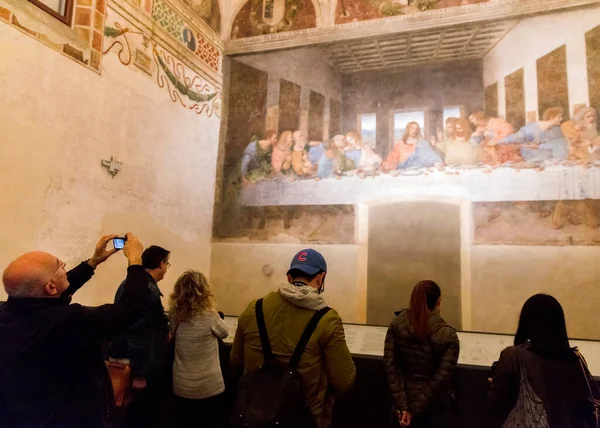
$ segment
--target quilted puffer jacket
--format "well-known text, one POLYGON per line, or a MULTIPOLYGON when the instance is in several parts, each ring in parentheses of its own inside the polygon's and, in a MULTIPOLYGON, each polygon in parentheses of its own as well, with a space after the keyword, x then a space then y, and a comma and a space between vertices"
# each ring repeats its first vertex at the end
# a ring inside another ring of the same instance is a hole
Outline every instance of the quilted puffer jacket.
POLYGON ((459 353, 459 341, 455 329, 449 325, 437 314, 431 313, 428 320, 429 330, 429 336, 424 338, 417 335, 409 323, 407 315, 409 308, 399 312, 390 325, 386 337, 384 353, 384 363, 388 382, 396 409, 400 411, 409 411, 414 417, 431 410, 448 407, 450 396, 450 384, 455 371, 459 353))

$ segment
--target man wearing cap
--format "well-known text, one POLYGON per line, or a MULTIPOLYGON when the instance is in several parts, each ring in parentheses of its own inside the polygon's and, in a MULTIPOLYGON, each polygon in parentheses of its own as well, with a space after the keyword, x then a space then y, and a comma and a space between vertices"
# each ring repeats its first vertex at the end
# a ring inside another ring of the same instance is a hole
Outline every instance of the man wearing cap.
MULTIPOLYGON (((287 275, 287 283, 278 290, 265 296, 263 302, 265 322, 273 352, 282 362, 288 362, 303 332, 314 312, 327 306, 322 295, 324 290, 327 267, 326 261, 320 253, 312 249, 306 249, 297 253, 292 260, 287 275)), ((321 320, 306 347, 298 367, 298 372, 302 378, 306 403, 312 414, 317 428, 330 428, 334 395, 348 391, 353 385, 356 374, 355 366, 345 340, 343 324, 340 315, 332 308, 321 320)), ((264 363, 256 317, 255 306, 256 301, 252 301, 238 319, 238 324, 231 353, 231 359, 234 367, 248 371, 256 369, 264 363)))

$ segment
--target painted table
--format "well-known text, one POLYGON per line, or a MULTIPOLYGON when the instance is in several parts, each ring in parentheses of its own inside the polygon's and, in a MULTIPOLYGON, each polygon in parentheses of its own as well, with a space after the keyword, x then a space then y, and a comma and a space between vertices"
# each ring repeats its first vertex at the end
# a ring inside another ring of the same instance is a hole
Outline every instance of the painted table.
POLYGON ((310 179, 294 181, 288 178, 263 181, 244 187, 240 193, 240 204, 246 206, 336 205, 353 205, 403 195, 407 196, 412 195, 453 198, 476 202, 510 201, 565 200, 600 199, 600 170, 598 166, 587 167, 580 165, 556 165, 543 168, 516 169, 509 167, 501 167, 493 169, 489 167, 478 167, 470 169, 418 170, 407 171, 402 175, 395 176, 385 175, 361 178, 356 175, 319 180, 310 179))

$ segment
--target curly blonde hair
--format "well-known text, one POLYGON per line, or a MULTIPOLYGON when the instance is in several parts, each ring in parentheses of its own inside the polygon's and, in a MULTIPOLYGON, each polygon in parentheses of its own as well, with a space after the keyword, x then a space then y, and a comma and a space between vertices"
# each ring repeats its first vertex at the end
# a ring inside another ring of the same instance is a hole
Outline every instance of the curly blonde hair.
POLYGON ((216 307, 211 287, 207 279, 203 273, 192 270, 188 270, 179 277, 174 285, 174 289, 170 296, 170 305, 169 314, 172 325, 176 326, 183 322, 189 321, 196 315, 206 311, 214 311, 216 307))

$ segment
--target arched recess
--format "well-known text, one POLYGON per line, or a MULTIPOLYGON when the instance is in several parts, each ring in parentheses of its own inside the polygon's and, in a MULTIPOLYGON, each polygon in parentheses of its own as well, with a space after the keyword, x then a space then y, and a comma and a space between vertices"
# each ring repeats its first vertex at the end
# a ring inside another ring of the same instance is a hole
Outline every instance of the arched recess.
MULTIPOLYGON (((252 3, 258 1, 262 2, 262 0, 248 0, 244 1, 240 1, 229 15, 222 35, 227 39, 232 38, 232 32, 234 28, 234 24, 241 12, 245 12, 246 7, 252 3)), ((321 6, 318 0, 294 0, 298 2, 312 5, 314 12, 314 24, 307 26, 302 26, 302 28, 293 28, 288 30, 280 31, 281 32, 290 31, 321 26, 323 21, 321 6)), ((249 37, 247 36, 239 36, 236 38, 249 37)), ((287 4, 291 0, 285 0, 287 4)), ((263 35, 259 33, 253 35, 263 35)), ((268 32, 263 34, 269 34, 268 32)))
POLYGON ((359 203, 356 210, 356 240, 359 247, 358 280, 358 301, 363 302, 361 321, 370 324, 379 324, 408 301, 412 287, 418 279, 431 279, 439 281, 446 295, 445 301, 451 309, 446 311, 447 318, 463 330, 471 330, 471 253, 472 231, 472 207, 470 196, 459 189, 434 189, 410 188, 400 193, 395 192, 359 203))

